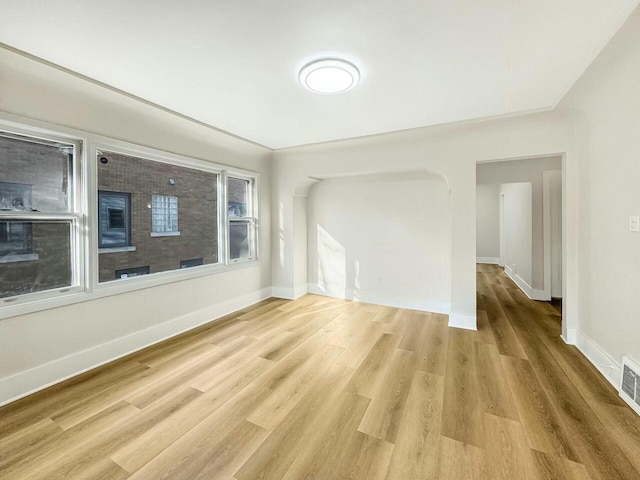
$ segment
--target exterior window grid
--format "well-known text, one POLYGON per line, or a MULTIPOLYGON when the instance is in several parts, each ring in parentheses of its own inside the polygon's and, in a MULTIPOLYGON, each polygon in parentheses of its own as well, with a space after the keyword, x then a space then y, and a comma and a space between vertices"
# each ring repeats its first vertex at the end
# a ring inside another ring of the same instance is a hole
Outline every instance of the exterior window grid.
POLYGON ((178 197, 170 196, 152 195, 152 231, 156 233, 161 233, 178 232, 178 197))

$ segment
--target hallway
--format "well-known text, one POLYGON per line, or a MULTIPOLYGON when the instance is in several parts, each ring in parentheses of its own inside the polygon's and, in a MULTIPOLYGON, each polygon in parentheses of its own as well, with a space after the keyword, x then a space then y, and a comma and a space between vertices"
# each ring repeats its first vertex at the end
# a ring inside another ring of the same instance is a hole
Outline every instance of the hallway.
POLYGON ((552 480, 631 480, 640 478, 640 420, 625 406, 611 387, 574 347, 566 346, 560 338, 560 317, 554 306, 527 300, 497 266, 478 266, 479 331, 447 328, 445 316, 307 295, 295 301, 269 300, 139 352, 0 409, 0 477, 4 479, 248 479, 312 478, 325 479, 552 480))

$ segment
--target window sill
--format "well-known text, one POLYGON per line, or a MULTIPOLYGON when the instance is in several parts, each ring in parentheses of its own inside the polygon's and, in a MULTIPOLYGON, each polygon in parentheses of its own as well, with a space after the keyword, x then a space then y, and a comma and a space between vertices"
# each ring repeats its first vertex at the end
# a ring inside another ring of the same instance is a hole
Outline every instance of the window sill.
POLYGON ((178 232, 151 232, 150 235, 152 237, 159 237, 176 236, 180 236, 180 231, 176 231, 178 232))
POLYGON ((124 247, 111 247, 99 248, 98 251, 99 254, 116 253, 127 252, 131 252, 136 251, 136 247, 134 246, 126 246, 124 247))
POLYGON ((31 261, 35 261, 39 259, 38 254, 32 253, 30 254, 17 254, 1 256, 0 259, 0 264, 9 263, 13 263, 31 261))

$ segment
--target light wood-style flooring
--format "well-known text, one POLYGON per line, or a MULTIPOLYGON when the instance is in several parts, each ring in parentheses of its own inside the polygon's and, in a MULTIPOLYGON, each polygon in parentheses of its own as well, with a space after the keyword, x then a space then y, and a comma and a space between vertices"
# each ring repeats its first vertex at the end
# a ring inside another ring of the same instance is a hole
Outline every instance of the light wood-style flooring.
POLYGON ((590 480, 640 480, 640 420, 619 398, 616 392, 574 347, 566 346, 560 338, 560 315, 552 305, 528 300, 496 266, 478 266, 478 332, 448 328, 446 316, 350 302, 311 295, 292 301, 271 299, 100 368, 0 409, 0 479, 57 479, 287 479, 590 480))

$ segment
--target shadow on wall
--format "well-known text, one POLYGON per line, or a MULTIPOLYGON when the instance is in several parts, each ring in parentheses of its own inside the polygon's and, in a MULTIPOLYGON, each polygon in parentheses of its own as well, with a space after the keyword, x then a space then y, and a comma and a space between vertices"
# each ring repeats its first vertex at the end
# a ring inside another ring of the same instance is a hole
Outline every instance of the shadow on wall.
POLYGON ((309 287, 311 292, 335 297, 393 306, 448 314, 450 307, 451 273, 451 205, 448 184, 441 175, 422 173, 365 176, 323 180, 312 189, 307 206, 309 287))

